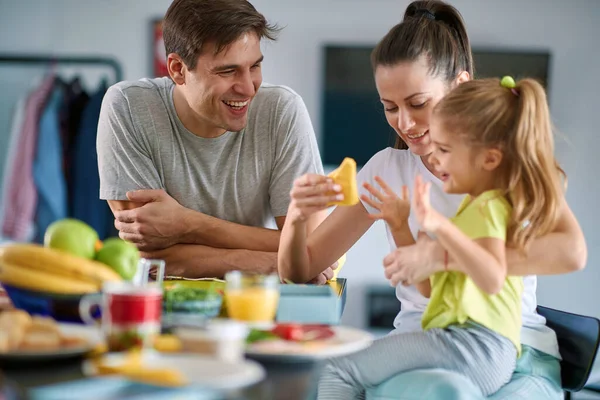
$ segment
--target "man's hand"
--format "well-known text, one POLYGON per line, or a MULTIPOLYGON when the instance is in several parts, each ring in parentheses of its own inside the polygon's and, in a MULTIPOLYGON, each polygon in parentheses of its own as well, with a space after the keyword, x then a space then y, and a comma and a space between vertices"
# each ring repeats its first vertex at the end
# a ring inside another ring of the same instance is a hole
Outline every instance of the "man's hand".
POLYGON ((384 258, 385 277, 395 286, 401 283, 406 286, 413 285, 423 281, 436 272, 443 270, 443 263, 444 251, 440 244, 423 232, 419 232, 417 242, 414 244, 398 248, 384 258))
POLYGON ((141 207, 129 210, 115 211, 115 226, 119 231, 119 236, 124 240, 132 242, 142 251, 149 251, 163 249, 178 243, 185 233, 186 227, 186 215, 187 209, 180 204, 163 190, 139 190, 132 192, 128 192, 127 196, 130 201, 143 204, 141 207))

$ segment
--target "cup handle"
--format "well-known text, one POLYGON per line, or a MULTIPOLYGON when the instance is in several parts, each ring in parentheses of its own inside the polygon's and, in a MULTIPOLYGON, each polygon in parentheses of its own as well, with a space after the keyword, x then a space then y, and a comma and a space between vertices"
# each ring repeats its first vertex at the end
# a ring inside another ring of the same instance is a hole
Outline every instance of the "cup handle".
POLYGON ((80 317, 85 324, 92 325, 96 325, 97 321, 93 318, 90 311, 92 307, 97 306, 102 308, 102 295, 94 294, 90 295, 86 295, 82 297, 79 303, 79 313, 80 317))
POLYGON ((156 283, 160 286, 164 280, 165 266, 165 261, 160 259, 148 259, 142 258, 139 263, 138 269, 142 272, 137 283, 141 286, 148 286, 150 274, 153 269, 156 269, 156 283))

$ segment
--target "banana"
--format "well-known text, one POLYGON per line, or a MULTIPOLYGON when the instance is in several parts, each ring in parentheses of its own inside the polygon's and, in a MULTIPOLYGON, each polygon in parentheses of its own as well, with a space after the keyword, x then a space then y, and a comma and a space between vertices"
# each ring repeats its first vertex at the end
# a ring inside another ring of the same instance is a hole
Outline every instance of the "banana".
POLYGON ((49 248, 34 244, 10 244, 8 245, 0 246, 0 265, 7 264, 21 267, 26 271, 38 271, 47 273, 56 276, 62 276, 83 282, 99 285, 107 281, 121 281, 122 279, 119 274, 106 265, 97 261, 87 259, 70 254, 64 251, 49 248))
POLYGON ((44 271, 24 268, 22 266, 4 262, 0 263, 0 282, 21 288, 49 293, 64 294, 81 294, 98 292, 100 289, 100 285, 95 283, 87 282, 71 277, 63 276, 44 271))

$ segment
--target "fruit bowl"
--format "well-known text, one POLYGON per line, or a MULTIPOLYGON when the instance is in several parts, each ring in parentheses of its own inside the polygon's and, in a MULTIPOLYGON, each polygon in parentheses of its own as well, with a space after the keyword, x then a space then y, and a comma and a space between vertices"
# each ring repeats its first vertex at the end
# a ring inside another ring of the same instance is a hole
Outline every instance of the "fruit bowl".
MULTIPOLYGON (((79 315, 79 303, 84 294, 59 294, 47 293, 20 288, 3 283, 2 286, 5 290, 14 307, 28 312, 33 315, 49 316, 61 322, 83 323, 79 315)), ((100 317, 100 310, 97 308, 91 310, 91 314, 94 319, 100 317)))

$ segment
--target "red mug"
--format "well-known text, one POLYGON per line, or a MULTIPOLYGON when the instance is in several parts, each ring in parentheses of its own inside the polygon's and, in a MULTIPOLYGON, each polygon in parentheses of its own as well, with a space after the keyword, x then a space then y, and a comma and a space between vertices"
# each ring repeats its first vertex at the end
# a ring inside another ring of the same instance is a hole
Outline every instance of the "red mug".
POLYGON ((102 328, 109 351, 122 351, 133 349, 151 348, 155 337, 160 334, 161 324, 162 296, 162 289, 157 285, 138 286, 128 282, 111 282, 104 284, 102 295, 87 295, 82 298, 79 307, 81 319, 87 324, 96 324, 96 320, 91 315, 90 310, 97 306, 101 308, 102 320, 102 328))

